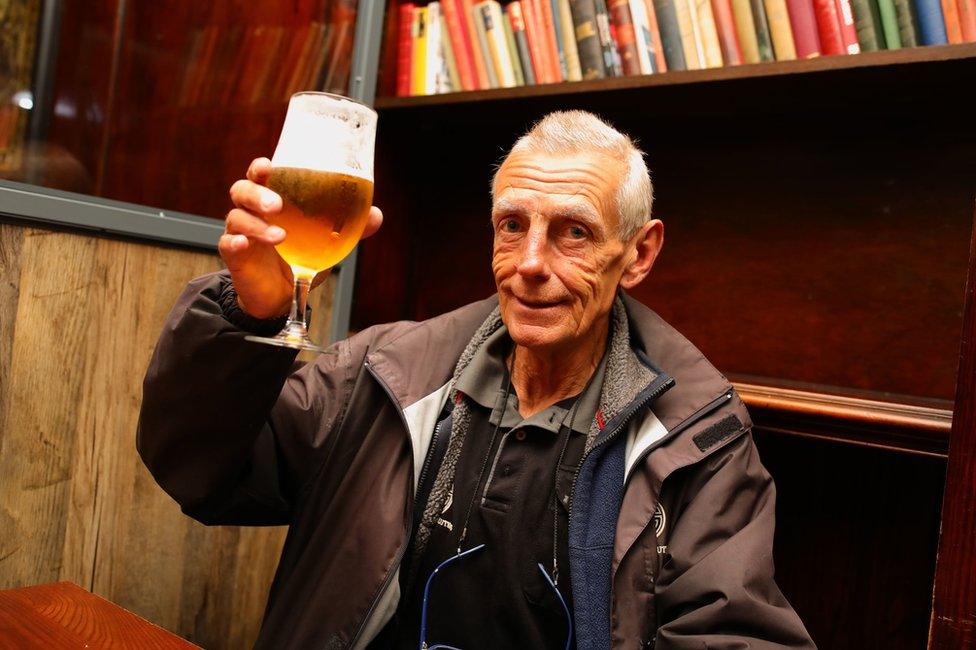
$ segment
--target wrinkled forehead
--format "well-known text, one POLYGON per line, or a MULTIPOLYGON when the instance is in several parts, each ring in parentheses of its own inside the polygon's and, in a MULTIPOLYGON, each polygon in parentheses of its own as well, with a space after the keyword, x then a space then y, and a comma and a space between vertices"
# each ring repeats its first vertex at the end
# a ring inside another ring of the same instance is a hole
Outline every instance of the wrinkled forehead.
POLYGON ((493 192, 493 217, 503 213, 555 213, 588 221, 605 219, 611 227, 616 221, 616 193, 623 176, 623 166, 617 160, 600 153, 583 153, 557 156, 539 153, 514 152, 504 161, 494 179, 493 192))

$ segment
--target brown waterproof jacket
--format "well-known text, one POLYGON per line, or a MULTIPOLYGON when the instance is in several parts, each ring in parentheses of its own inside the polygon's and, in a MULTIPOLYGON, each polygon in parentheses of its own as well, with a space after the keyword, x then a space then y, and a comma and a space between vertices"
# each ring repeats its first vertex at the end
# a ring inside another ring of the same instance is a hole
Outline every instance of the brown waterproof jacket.
MULTIPOLYGON (((232 292, 226 272, 195 279, 182 294, 165 325, 146 376, 137 443, 142 458, 160 485, 193 517, 207 524, 290 526, 271 590, 257 648, 363 648, 394 613, 399 597, 397 572, 410 535, 416 485, 459 355, 498 301, 493 297, 424 322, 402 322, 372 327, 342 342, 310 364, 296 363, 293 351, 244 342, 245 333, 223 307, 232 292)), ((776 491, 753 446, 749 414, 728 380, 686 339, 646 307, 624 295, 633 347, 674 379, 673 386, 626 421, 626 478, 613 541, 608 636, 586 643, 593 648, 813 648, 813 642, 774 582, 772 552, 776 491)))

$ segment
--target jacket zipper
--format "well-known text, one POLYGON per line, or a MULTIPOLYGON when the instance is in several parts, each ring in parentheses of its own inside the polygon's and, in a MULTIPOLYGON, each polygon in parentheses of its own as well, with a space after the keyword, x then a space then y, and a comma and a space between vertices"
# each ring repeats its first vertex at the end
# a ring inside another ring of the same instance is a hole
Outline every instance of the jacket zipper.
POLYGON ((662 384, 634 405, 620 420, 612 431, 594 445, 585 453, 577 466, 570 489, 570 498, 567 510, 567 521, 570 517, 575 496, 575 488, 578 480, 579 470, 583 465, 590 454, 616 437, 623 428, 638 411, 664 393, 675 385, 675 380, 669 376, 662 384))
MULTIPOLYGON (((372 616, 378 602, 389 586, 401 563, 410 539, 405 543, 401 543, 390 569, 381 587, 366 613, 349 645, 350 648, 354 647, 364 630, 366 624, 372 616)), ((364 365, 374 379, 378 382, 392 402, 409 437, 409 426, 396 398, 387 384, 374 370, 367 360, 364 365)), ((411 500, 411 509, 408 520, 412 524, 413 516, 413 500, 411 500)))

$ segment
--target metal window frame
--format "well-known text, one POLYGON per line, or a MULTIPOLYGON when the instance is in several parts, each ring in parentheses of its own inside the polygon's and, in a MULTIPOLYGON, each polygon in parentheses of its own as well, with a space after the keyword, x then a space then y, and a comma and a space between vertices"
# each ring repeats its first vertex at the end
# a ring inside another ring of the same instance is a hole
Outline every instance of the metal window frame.
MULTIPOLYGON (((101 234, 214 251, 224 226, 220 221, 195 215, 0 179, 0 217, 20 222, 93 231, 101 234)), ((386 0, 360 0, 357 12, 355 38, 350 73, 349 96, 370 105, 374 103, 386 0)), ((348 334, 355 279, 358 246, 336 269, 338 276, 335 288, 330 336, 332 343, 348 334)), ((45 81, 50 77, 51 57, 38 53, 44 63, 45 81)), ((57 24, 57 16, 53 15, 41 31, 50 35, 57 24)), ((56 46, 55 39, 47 38, 38 44, 50 49, 56 46)), ((41 120, 33 130, 43 129, 44 125, 41 120)))

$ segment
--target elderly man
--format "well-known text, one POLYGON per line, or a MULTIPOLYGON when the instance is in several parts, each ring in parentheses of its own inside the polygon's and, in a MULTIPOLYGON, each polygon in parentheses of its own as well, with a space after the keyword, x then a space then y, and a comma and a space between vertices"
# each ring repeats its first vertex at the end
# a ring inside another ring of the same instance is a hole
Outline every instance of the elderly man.
MULTIPOLYGON (((726 378, 659 316, 623 293, 646 278, 663 244, 663 223, 651 218, 652 187, 642 154, 629 139, 589 113, 572 111, 549 114, 515 144, 492 181, 493 270, 498 295, 422 323, 404 322, 367 328, 305 366, 295 361, 295 351, 246 343, 245 334, 277 332, 290 298, 290 277, 272 247, 288 235, 261 218, 282 207, 280 198, 264 186, 270 163, 259 158, 230 192, 235 204, 219 247, 229 271, 194 280, 180 298, 163 332, 147 376, 138 443, 141 455, 162 487, 192 516, 208 524, 286 524, 290 526, 257 645, 268 648, 412 648, 441 644, 464 648, 810 648, 814 644, 773 581, 774 487, 756 452, 745 407, 726 378)), ((374 233, 383 217, 374 207, 366 234, 374 233)))

